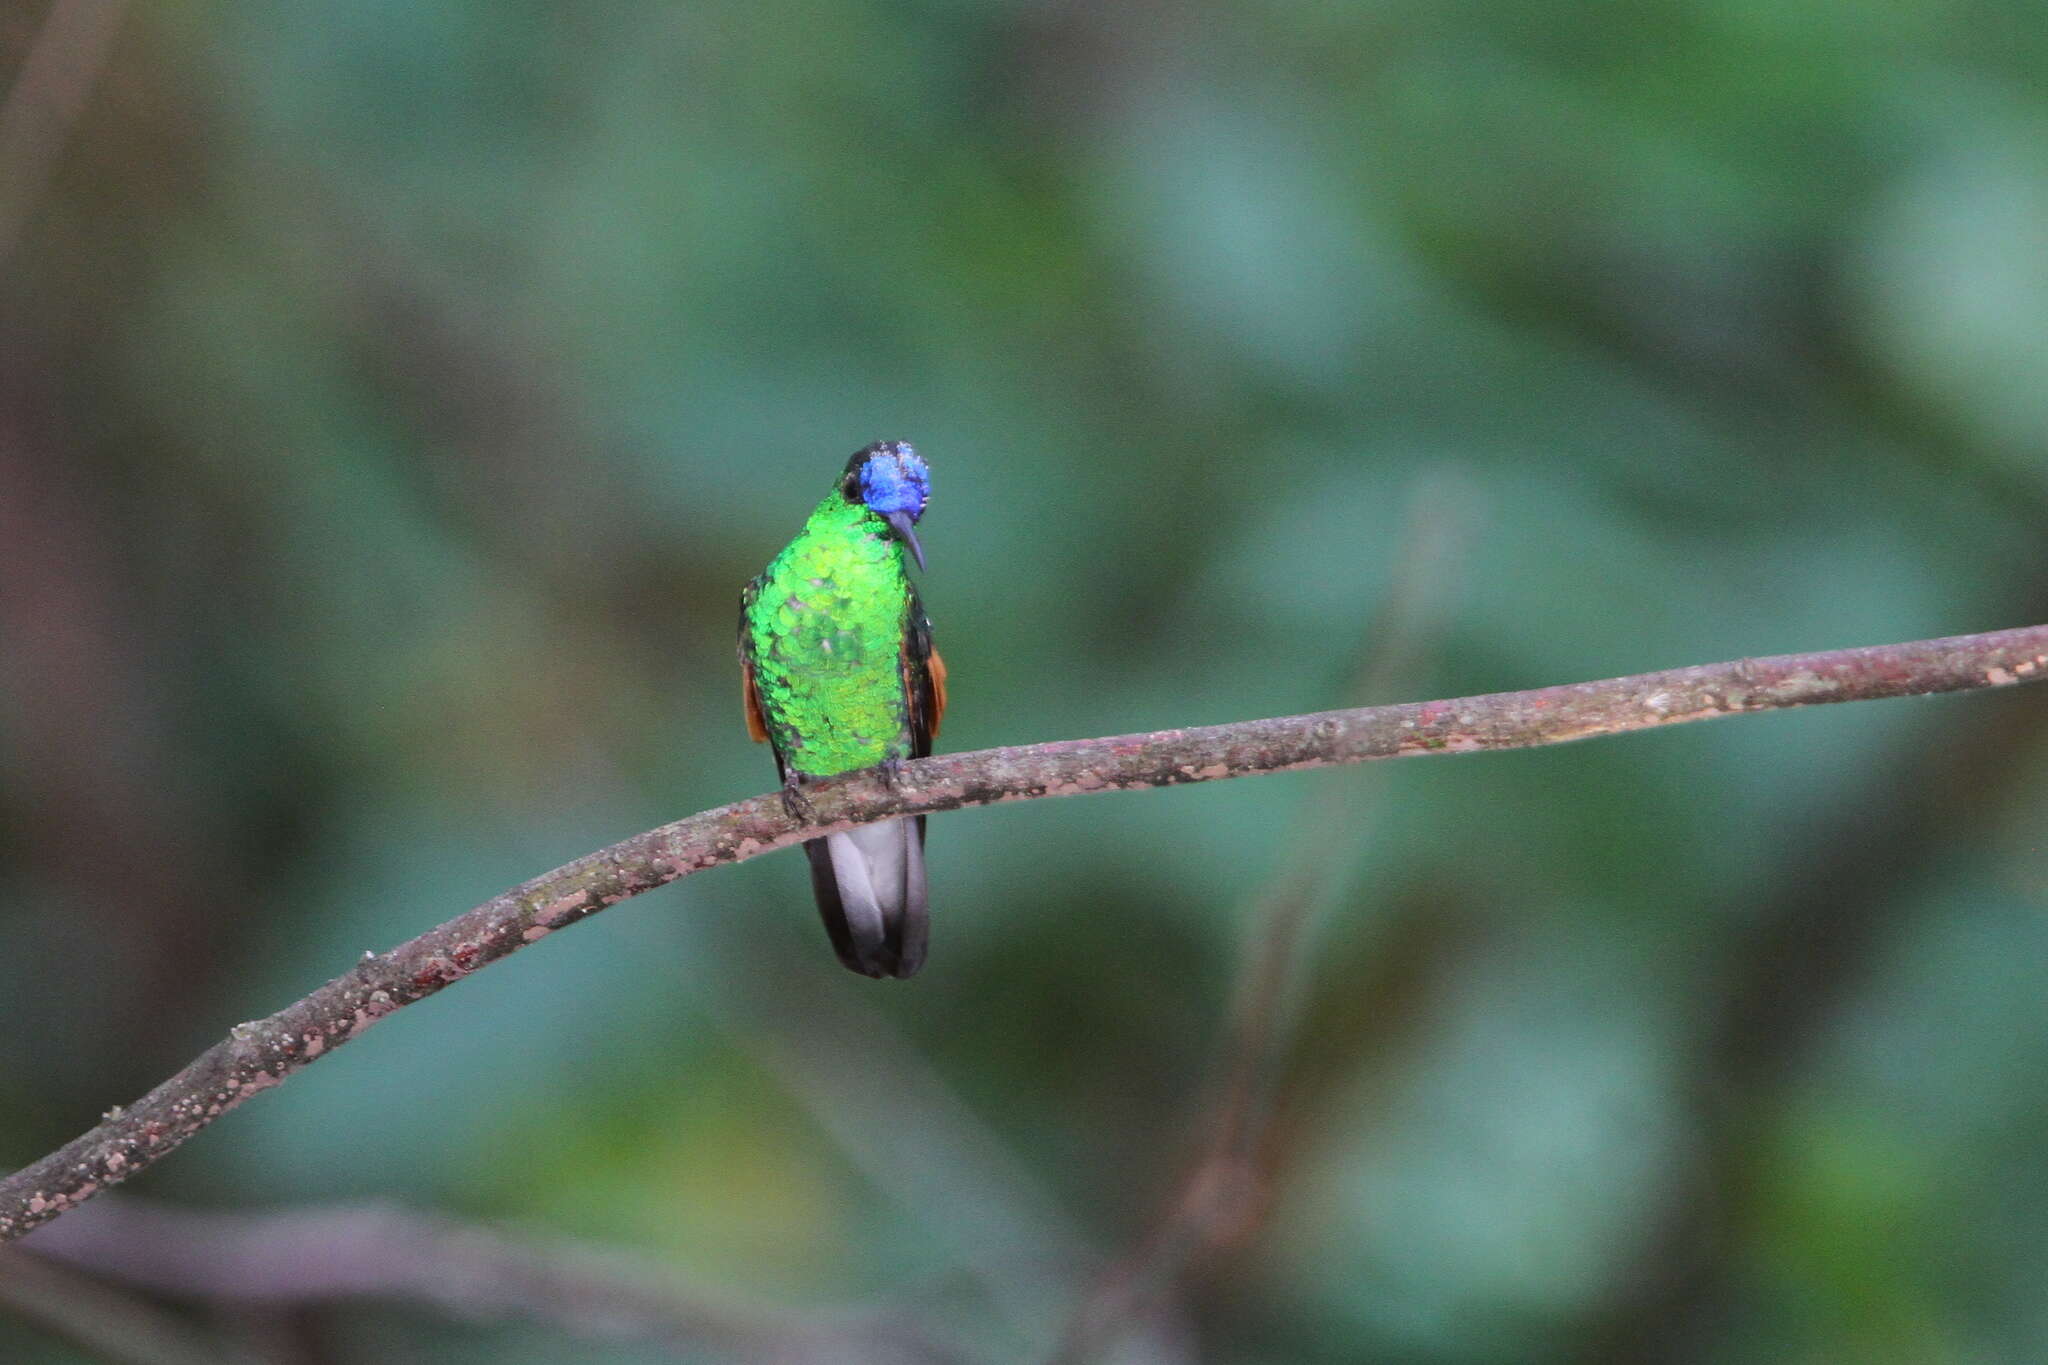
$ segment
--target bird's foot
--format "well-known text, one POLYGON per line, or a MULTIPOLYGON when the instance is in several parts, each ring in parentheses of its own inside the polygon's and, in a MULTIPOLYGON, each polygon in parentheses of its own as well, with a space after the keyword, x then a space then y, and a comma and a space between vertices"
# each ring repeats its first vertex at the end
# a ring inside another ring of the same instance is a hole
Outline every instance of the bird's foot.
POLYGON ((785 811, 792 820, 808 824, 816 818, 815 808, 806 796, 800 791, 796 778, 787 778, 779 794, 785 811))
POLYGON ((901 787, 905 760, 898 758, 888 758, 875 765, 877 772, 884 785, 893 791, 901 787))

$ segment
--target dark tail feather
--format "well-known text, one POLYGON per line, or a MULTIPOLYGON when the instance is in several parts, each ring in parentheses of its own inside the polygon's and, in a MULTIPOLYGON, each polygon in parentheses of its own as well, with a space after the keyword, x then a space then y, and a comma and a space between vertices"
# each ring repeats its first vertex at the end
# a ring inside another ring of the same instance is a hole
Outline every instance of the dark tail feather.
POLYGON ((923 965, 928 939, 928 915, 921 821, 905 819, 872 825, 806 842, 814 892, 824 924, 840 960, 852 970, 871 977, 910 977, 923 965))
POLYGON ((830 856, 824 838, 808 840, 803 845, 810 867, 814 896, 830 940, 841 962, 852 970, 874 977, 881 974, 867 968, 862 957, 856 952, 833 875, 830 856))
POLYGON ((908 978, 920 970, 926 958, 929 934, 929 914, 924 853, 924 817, 894 822, 903 829, 906 871, 904 904, 896 922, 897 978, 908 978))

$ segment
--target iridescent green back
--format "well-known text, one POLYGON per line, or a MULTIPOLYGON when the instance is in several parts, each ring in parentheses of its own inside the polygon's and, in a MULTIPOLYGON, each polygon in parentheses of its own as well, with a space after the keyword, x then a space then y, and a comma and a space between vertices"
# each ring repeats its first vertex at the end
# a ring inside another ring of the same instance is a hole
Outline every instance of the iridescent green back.
POLYGON ((911 755, 911 737, 903 674, 905 634, 913 602, 901 548, 880 516, 834 492, 816 508, 799 534, 749 587, 744 600, 743 638, 770 741, 787 770, 803 776, 825 776, 911 755))

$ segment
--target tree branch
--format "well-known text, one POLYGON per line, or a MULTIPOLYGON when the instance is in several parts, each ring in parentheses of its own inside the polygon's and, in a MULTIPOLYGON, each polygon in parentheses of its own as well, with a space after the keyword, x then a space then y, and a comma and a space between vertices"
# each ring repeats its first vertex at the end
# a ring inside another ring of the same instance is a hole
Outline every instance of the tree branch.
MULTIPOLYGON (((300 1207, 264 1213, 211 1213, 114 1198, 0 1253, 0 1304, 8 1303, 8 1275, 29 1265, 99 1276, 152 1295, 225 1307, 281 1309, 363 1300, 418 1304, 473 1322, 531 1321, 581 1338, 639 1340, 767 1365, 841 1365, 861 1361, 941 1363, 960 1357, 923 1333, 896 1302, 804 1313, 693 1283, 631 1253, 409 1211, 395 1205, 300 1207)), ((53 1305, 23 1289, 12 1303, 52 1318, 78 1296, 68 1294, 53 1305)), ((210 1355, 180 1355, 163 1361, 209 1360, 221 1365, 217 1349, 210 1355)))
MULTIPOLYGON (((1312 965, 1310 938, 1354 880, 1388 784, 1358 780, 1325 794, 1295 824, 1296 838, 1245 910, 1246 930, 1230 1009, 1204 1106, 1187 1126, 1196 1136, 1193 1150, 1149 1226, 1127 1249, 1099 1271, 1073 1309, 1050 1365, 1077 1365, 1122 1354, 1134 1329, 1173 1307, 1197 1262, 1254 1237, 1260 1214, 1270 1207, 1273 1175, 1270 1135, 1312 965)), ((1360 638, 1360 662, 1342 699, 1354 708, 1419 690, 1450 613, 1465 547, 1476 527, 1462 483, 1439 473, 1418 480, 1411 493, 1384 600, 1360 638)))
POLYGON ((1990 688, 2048 677, 2048 625, 1969 636, 1714 664, 1535 690, 954 754, 908 762, 893 783, 871 769, 807 785, 813 816, 798 822, 775 795, 756 797, 682 819, 572 861, 384 953, 369 955, 343 975, 266 1019, 240 1025, 171 1079, 51 1155, 0 1180, 0 1242, 10 1240, 149 1166, 229 1110, 363 1032, 376 1020, 607 906, 715 865, 747 860, 822 834, 897 816, 1019 800, 1171 785, 1404 756, 1534 747, 1729 715, 1810 705, 1990 688))
POLYGON ((78 1346, 91 1359, 118 1365, 256 1365, 250 1357, 143 1297, 115 1289, 82 1272, 51 1263, 22 1249, 0 1247, 0 1312, 32 1322, 78 1346))

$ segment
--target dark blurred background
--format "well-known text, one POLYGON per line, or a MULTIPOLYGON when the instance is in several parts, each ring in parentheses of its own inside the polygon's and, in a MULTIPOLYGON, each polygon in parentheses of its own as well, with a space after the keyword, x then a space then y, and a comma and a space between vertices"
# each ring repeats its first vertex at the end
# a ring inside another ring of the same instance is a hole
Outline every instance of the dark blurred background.
MULTIPOLYGON (((773 785, 769 755, 746 742, 732 657, 737 590, 794 531, 848 454, 878 438, 911 439, 929 457, 926 599, 953 673, 944 748, 983 748, 2021 625, 2048 618, 2048 29, 2036 0, 1503 0, 1274 4, 197 0, 0 3, 0 1167, 40 1155, 148 1088, 237 1021, 266 1013, 384 947, 591 847, 773 785)), ((17 1280, 0 1312, 0 1359, 176 1360, 1984 1361, 2048 1360, 2047 698, 2024 691, 1767 716, 1518 755, 1387 766, 939 816, 931 826, 931 966, 908 986, 875 985, 834 963, 796 858, 777 856, 638 899, 389 1021, 222 1123, 116 1196, 52 1227, 203 1271, 238 1238, 376 1202, 454 1235, 419 1260, 421 1284, 466 1276, 463 1247, 600 1258, 591 1282, 548 1296, 480 1292, 245 1301, 246 1280, 170 1290, 93 1257, 17 1280), (1245 950, 1291 920, 1275 884, 1308 881, 1289 1047, 1224 1217, 1162 1246, 1213 1107, 1245 950), (614 1272, 676 1310, 665 1326, 593 1307, 614 1272), (1320 809, 1346 812, 1343 838, 1296 838, 1320 809)), ((286 1281, 348 1251, 344 1236, 265 1258, 286 1281)))

